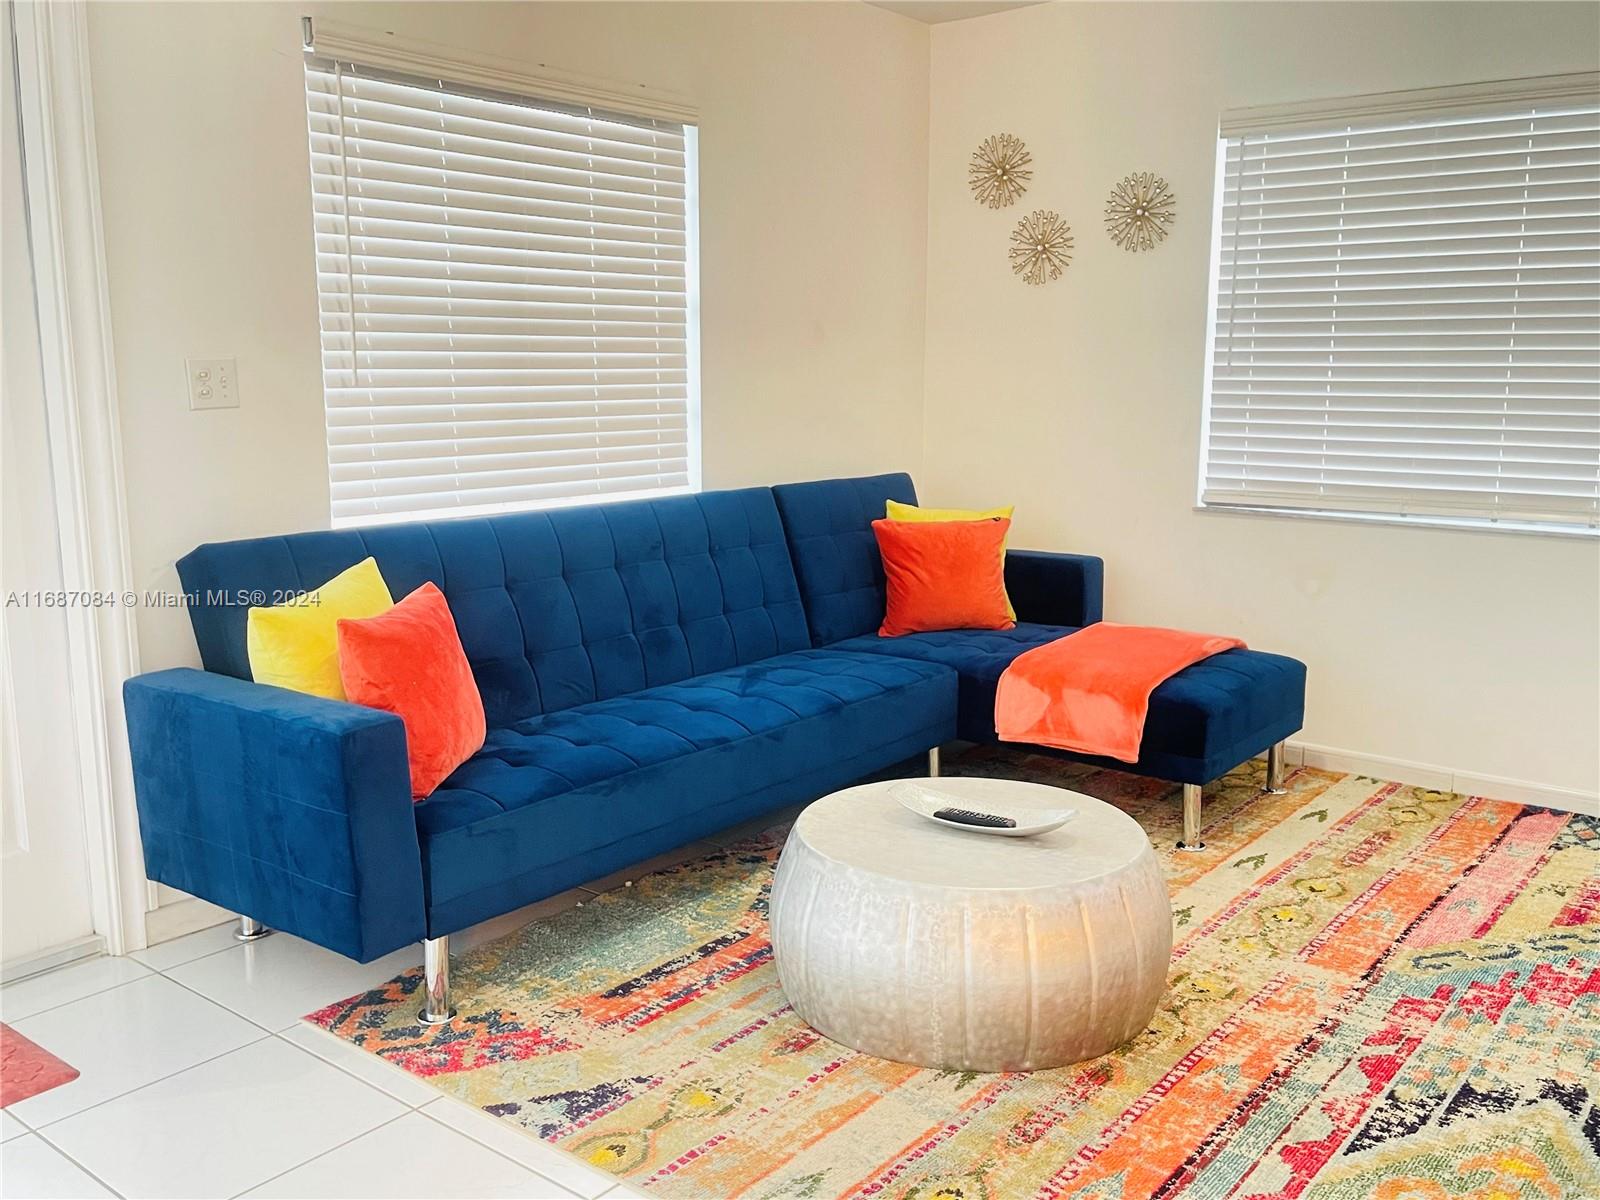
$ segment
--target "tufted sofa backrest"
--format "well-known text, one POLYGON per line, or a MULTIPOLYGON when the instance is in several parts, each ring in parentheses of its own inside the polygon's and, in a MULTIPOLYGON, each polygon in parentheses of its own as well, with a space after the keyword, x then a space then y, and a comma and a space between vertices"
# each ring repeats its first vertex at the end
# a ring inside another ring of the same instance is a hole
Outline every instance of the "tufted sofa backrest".
POLYGON ((917 497, 910 475, 903 473, 779 485, 773 490, 787 535, 814 645, 819 646, 877 631, 883 620, 886 606, 885 581, 880 552, 870 523, 885 516, 887 499, 914 505, 917 497))
POLYGON ((315 588, 368 555, 374 557, 396 600, 430 580, 445 593, 477 680, 491 727, 804 648, 810 644, 793 568, 771 490, 757 488, 506 515, 317 532, 202 545, 177 563, 204 667, 213 671, 250 679, 245 633, 249 605, 315 588))

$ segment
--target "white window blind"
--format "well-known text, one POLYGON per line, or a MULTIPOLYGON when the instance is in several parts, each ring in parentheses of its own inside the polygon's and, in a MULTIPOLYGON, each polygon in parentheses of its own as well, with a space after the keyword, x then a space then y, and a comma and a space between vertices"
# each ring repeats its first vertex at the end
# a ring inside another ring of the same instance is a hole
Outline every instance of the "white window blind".
POLYGON ((306 72, 330 487, 334 525, 433 515, 492 511, 694 489, 698 486, 695 129, 684 124, 558 105, 311 59, 306 72))
POLYGON ((1510 102, 1461 112, 1386 113, 1361 120, 1299 119, 1284 126, 1222 130, 1213 323, 1201 493, 1202 504, 1575 529, 1593 532, 1600 521, 1600 104, 1580 98, 1559 103, 1510 102))

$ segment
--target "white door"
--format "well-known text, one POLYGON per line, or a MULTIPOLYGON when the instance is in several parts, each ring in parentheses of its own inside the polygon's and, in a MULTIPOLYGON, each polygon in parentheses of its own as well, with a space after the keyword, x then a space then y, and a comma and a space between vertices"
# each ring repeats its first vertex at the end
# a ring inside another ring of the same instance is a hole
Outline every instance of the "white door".
POLYGON ((0 631, 0 972, 8 975, 47 954, 83 943, 94 934, 85 824, 68 687, 68 636, 65 616, 50 594, 63 586, 58 518, 52 482, 37 312, 26 223, 9 4, 0 10, 0 137, 4 174, 0 184, 0 273, 4 279, 0 298, 0 389, 0 631))

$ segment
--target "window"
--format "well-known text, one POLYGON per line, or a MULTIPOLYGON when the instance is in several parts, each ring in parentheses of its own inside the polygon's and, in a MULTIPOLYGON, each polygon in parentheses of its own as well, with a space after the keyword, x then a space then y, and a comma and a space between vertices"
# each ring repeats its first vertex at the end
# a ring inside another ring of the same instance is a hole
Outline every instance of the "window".
POLYGON ((311 58, 306 72, 330 489, 334 525, 501 510, 692 490, 699 484, 694 126, 553 103, 311 58))
POLYGON ((1342 116, 1298 110, 1225 116, 1220 141, 1212 327, 1201 485, 1203 506, 1383 516, 1418 521, 1595 532, 1600 520, 1600 112, 1594 76, 1495 85, 1496 100, 1455 89, 1363 99, 1342 116))

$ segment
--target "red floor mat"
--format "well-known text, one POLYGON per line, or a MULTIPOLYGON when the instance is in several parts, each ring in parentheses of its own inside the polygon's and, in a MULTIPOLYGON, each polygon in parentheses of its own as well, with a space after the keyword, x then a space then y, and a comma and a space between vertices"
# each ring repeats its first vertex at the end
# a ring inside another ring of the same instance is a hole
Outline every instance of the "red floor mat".
POLYGON ((0 1107, 5 1107, 76 1079, 80 1075, 78 1070, 8 1026, 0 1022, 0 1107))

